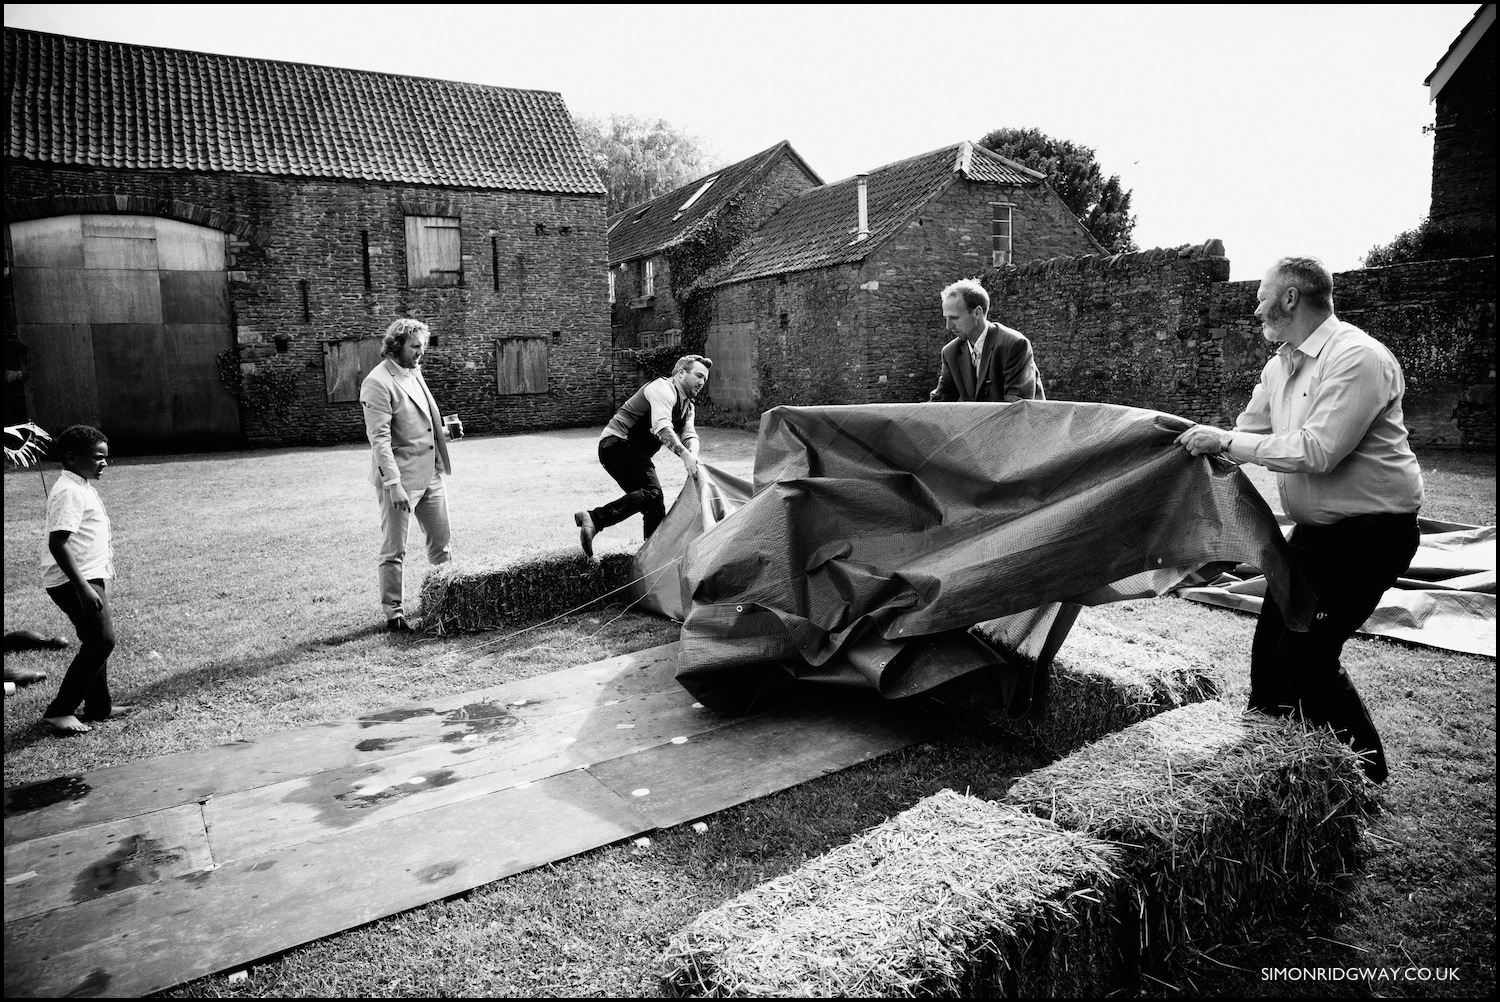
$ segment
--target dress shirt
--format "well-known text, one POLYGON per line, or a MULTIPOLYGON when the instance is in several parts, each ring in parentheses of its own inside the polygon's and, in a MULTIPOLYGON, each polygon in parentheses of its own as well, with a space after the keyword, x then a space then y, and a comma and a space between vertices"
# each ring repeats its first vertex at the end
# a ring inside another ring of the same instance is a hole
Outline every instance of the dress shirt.
POLYGON ((988 330, 986 329, 970 346, 970 353, 971 361, 976 377, 979 371, 981 361, 984 347, 987 337, 988 330))
MULTIPOLYGON (((46 531, 48 539, 53 531, 67 531, 71 534, 66 544, 80 573, 85 580, 114 578, 112 539, 110 522, 102 501, 92 483, 70 471, 64 469, 49 493, 46 514, 46 531)), ((44 548, 40 563, 43 588, 52 588, 70 584, 69 580, 52 555, 49 547, 44 548)))
POLYGON ((1239 415, 1224 454, 1237 462, 1254 462, 1276 472, 1282 509, 1298 524, 1327 525, 1358 514, 1417 512, 1423 501, 1422 473, 1409 445, 1402 410, 1404 379, 1398 362, 1385 346, 1359 329, 1330 315, 1297 349, 1283 343, 1264 368, 1247 409, 1239 415))

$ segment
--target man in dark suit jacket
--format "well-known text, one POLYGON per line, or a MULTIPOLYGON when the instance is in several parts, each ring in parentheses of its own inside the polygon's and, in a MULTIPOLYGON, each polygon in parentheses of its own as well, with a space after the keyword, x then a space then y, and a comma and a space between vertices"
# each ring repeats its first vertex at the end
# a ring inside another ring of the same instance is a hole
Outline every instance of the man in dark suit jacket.
POLYGON ((942 349, 939 384, 929 395, 929 401, 978 401, 1003 402, 1046 398, 1028 339, 1019 332, 988 320, 989 296, 976 280, 960 280, 942 291, 942 306, 946 327, 958 335, 942 349))

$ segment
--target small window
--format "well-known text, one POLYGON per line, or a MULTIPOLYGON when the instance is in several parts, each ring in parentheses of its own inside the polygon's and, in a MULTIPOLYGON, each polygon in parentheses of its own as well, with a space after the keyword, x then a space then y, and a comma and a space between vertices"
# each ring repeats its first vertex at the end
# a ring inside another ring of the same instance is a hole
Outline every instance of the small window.
POLYGON ((1012 205, 1008 203, 992 203, 992 264, 998 267, 1012 262, 1013 251, 1012 242, 1012 205))
POLYGON ((496 362, 497 392, 501 395, 545 394, 548 390, 549 340, 544 336, 503 338, 496 341, 496 362))
POLYGON ((707 179, 683 205, 677 211, 672 219, 675 223, 683 214, 703 196, 716 181, 717 176, 707 179))
POLYGON ((376 337, 324 343, 325 383, 328 402, 358 402, 360 388, 364 379, 380 361, 383 339, 376 337))
POLYGON ((616 301, 616 281, 614 269, 610 268, 607 272, 608 284, 608 300, 609 304, 614 305, 616 301))
POLYGON ((639 285, 641 297, 650 297, 655 295, 654 282, 654 275, 655 271, 654 258, 649 258, 641 262, 640 280, 639 285))
POLYGON ((448 217, 410 216, 406 216, 408 286, 412 288, 457 286, 462 284, 460 229, 460 219, 448 217))

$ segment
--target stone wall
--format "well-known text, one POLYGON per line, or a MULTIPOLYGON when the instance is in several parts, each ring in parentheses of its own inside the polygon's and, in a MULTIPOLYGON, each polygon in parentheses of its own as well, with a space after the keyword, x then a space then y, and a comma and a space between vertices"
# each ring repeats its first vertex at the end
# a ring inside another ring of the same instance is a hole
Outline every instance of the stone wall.
POLYGON ((1223 423, 1222 335, 1208 329, 1212 288, 1228 278, 1229 266, 1221 244, 1215 241, 1201 247, 1150 250, 1129 254, 1062 257, 994 270, 983 279, 991 294, 991 317, 1029 336, 1049 399, 1118 403, 1161 410, 1212 423, 1223 423))
MULTIPOLYGON (((984 277, 992 296, 992 316, 1030 336, 1050 398, 1120 403, 1171 412, 1192 420, 1228 426, 1246 403, 1271 350, 1253 316, 1258 281, 1228 282, 1229 263, 1219 240, 1204 245, 1052 260, 996 270, 984 277)), ((1386 343, 1401 361, 1407 382, 1405 409, 1413 443, 1420 448, 1494 449, 1494 258, 1424 262, 1334 275, 1336 313, 1386 343)))
POLYGON ((444 189, 388 183, 161 171, 123 171, 47 168, 12 160, 6 163, 7 221, 101 210, 171 216, 222 228, 230 233, 229 287, 235 338, 246 400, 254 400, 255 387, 276 383, 296 388, 283 405, 243 407, 245 443, 260 446, 359 441, 365 436, 358 401, 331 403, 326 398, 323 345, 347 339, 379 336, 393 319, 407 315, 428 323, 437 339, 422 365, 439 405, 462 415, 468 432, 493 433, 602 423, 609 415, 611 390, 604 198, 534 193, 444 189), (461 219, 462 285, 443 288, 409 288, 406 276, 405 215, 455 215, 461 219), (501 396, 496 389, 496 341, 513 337, 540 337, 548 346, 547 392, 501 396))

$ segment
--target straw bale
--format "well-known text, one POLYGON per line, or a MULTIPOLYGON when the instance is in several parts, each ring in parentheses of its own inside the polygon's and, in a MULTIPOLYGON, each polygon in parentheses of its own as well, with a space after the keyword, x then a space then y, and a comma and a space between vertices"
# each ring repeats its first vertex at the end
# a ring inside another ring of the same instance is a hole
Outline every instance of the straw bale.
POLYGON ((1182 943, 1212 943, 1275 919, 1278 910, 1309 900, 1349 869, 1375 800, 1355 754, 1326 728, 1314 728, 1293 720, 1242 713, 1215 700, 1168 712, 1108 736, 1018 780, 1004 801, 1057 822, 1062 827, 1128 847, 1121 864, 1135 895, 1137 941, 1122 943, 1126 956, 1138 950, 1142 964, 1158 964, 1182 943))
POLYGON ((663 957, 661 984, 667 995, 717 997, 896 997, 991 994, 1007 997, 1084 992, 1114 966, 1115 849, 1101 842, 1063 829, 1028 813, 944 790, 790 873, 752 889, 697 918, 672 938, 663 957))
POLYGON ((1029 715, 1019 721, 1008 718, 1002 706, 978 690, 966 707, 997 727, 1055 757, 1165 711, 1217 697, 1222 689, 1221 675, 1207 654, 1189 645, 1115 627, 1102 621, 1089 620, 1086 614, 1076 622, 1050 668, 1050 675, 1029 715))
POLYGON ((547 619, 592 601, 626 585, 634 576, 632 558, 627 554, 610 554, 593 561, 576 552, 558 552, 500 567, 475 570, 459 568, 450 563, 433 568, 424 579, 419 602, 425 631, 444 634, 481 631, 525 625, 547 619))

